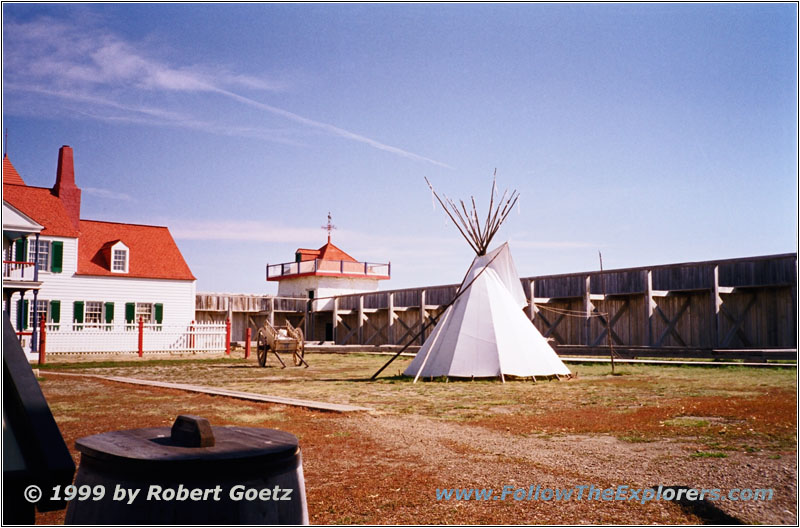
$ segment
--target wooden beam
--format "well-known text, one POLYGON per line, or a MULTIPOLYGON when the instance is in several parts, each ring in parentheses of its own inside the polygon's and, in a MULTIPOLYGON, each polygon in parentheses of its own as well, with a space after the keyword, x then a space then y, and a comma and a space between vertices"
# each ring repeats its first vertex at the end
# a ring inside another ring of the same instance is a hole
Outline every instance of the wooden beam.
POLYGON ((611 336, 617 344, 622 345, 626 344, 623 341, 613 329, 614 326, 622 315, 629 309, 629 300, 626 299, 623 304, 622 308, 610 320, 610 322, 607 322, 605 317, 599 314, 599 311, 595 309, 598 314, 598 319, 605 327, 591 346, 597 346, 602 340, 608 330, 611 334, 611 336))
POLYGON ((416 324, 408 325, 400 318, 396 319, 407 331, 398 339, 396 344, 402 344, 403 340, 408 336, 413 334, 418 325, 416 324))
POLYGON ((394 304, 394 293, 389 291, 388 298, 388 309, 387 340, 388 344, 395 345, 395 327, 394 322, 396 317, 395 313, 394 304))
POLYGON ((757 297, 757 293, 754 292, 750 300, 742 312, 738 317, 733 317, 723 305, 721 308, 721 312, 733 322, 733 326, 726 336, 722 343, 721 347, 725 347, 729 345, 732 340, 734 335, 738 335, 744 346, 748 347, 752 346, 750 341, 747 337, 742 328, 742 325, 749 311, 755 304, 757 297))
POLYGON ((364 342, 364 345, 369 345, 375 338, 380 336, 383 334, 383 330, 388 327, 385 327, 379 328, 371 322, 372 321, 367 320, 367 325, 373 329, 376 332, 364 342))
POLYGON ((644 309, 644 342, 648 345, 652 345, 653 341, 653 320, 655 301, 653 298, 652 279, 652 270, 647 269, 642 271, 645 288, 644 309))
POLYGON ((687 345, 675 328, 677 323, 690 305, 691 299, 687 296, 681 308, 672 320, 667 317, 661 309, 660 307, 656 306, 656 311, 663 319, 667 323, 667 327, 660 337, 655 346, 657 347, 662 346, 664 341, 668 335, 672 334, 680 344, 680 346, 686 347, 687 345))
POLYGON ((586 345, 589 345, 590 341, 591 325, 591 317, 593 306, 591 302, 591 290, 590 275, 586 274, 584 282, 583 303, 584 318, 582 342, 586 345))
POLYGON ((355 324, 353 328, 350 328, 342 319, 342 326, 343 326, 349 331, 341 341, 341 343, 337 343, 343 345, 347 343, 347 342, 359 329, 360 328, 356 325, 355 324))
POLYGON ((564 314, 559 314, 553 323, 551 324, 544 315, 540 312, 538 312, 538 316, 547 326, 547 330, 542 334, 546 339, 552 335, 558 344, 563 344, 566 342, 563 338, 556 330, 556 328, 560 322, 565 318, 564 314))
POLYGON ((711 281, 712 286, 711 297, 711 301, 710 305, 711 309, 710 331, 711 345, 715 347, 719 347, 720 341, 721 317, 720 311, 722 306, 722 300, 720 296, 719 277, 719 268, 715 265, 711 270, 711 281))
POLYGON ((270 325, 274 327, 275 323, 274 321, 275 305, 275 301, 274 297, 270 297, 269 304, 269 321, 270 325))
POLYGON ((337 327, 340 320, 338 315, 339 299, 338 297, 334 297, 333 303, 332 314, 332 338, 334 343, 337 343, 336 336, 337 338, 337 327))
POLYGON ((365 316, 364 311, 364 296, 360 295, 358 299, 358 320, 357 324, 358 334, 358 343, 363 344, 364 335, 363 334, 363 324, 365 316))
MULTIPOLYGON (((419 322, 420 328, 424 328, 425 320, 427 316, 425 308, 426 302, 425 304, 426 296, 426 290, 422 289, 420 292, 419 322)), ((421 332, 419 339, 419 344, 423 346, 425 338, 424 333, 425 332, 421 332)))
POLYGON ((529 288, 529 304, 528 308, 529 310, 528 314, 531 321, 533 322, 535 319, 537 310, 535 304, 535 282, 532 278, 528 280, 529 288))

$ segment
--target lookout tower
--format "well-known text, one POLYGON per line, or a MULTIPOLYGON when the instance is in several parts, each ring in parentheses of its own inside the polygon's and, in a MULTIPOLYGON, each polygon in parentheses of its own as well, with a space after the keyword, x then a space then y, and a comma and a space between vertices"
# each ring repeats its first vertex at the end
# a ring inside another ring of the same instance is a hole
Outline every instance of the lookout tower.
POLYGON ((335 228, 331 222, 331 216, 328 212, 328 224, 321 228, 327 230, 327 243, 318 249, 308 249, 300 248, 296 250, 294 261, 280 264, 266 265, 266 281, 279 281, 277 296, 282 297, 299 297, 311 299, 323 299, 314 305, 314 311, 329 310, 333 302, 328 297, 357 293, 369 292, 378 290, 378 281, 390 279, 390 263, 375 263, 357 260, 331 242, 331 233, 335 228))

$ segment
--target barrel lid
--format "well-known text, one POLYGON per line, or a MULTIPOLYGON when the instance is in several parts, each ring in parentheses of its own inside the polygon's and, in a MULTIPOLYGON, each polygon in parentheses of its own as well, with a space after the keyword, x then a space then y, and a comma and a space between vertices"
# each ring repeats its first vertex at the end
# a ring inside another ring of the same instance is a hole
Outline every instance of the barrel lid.
MULTIPOLYGON (((98 434, 78 439, 75 445, 84 457, 121 469, 132 467, 143 469, 156 463, 161 470, 170 465, 196 465, 206 466, 219 464, 242 463, 261 467, 280 464, 295 459, 299 452, 297 437, 290 433, 272 429, 232 426, 211 428, 206 420, 206 431, 214 431, 210 441, 206 439, 194 444, 199 447, 189 447, 185 439, 176 434, 180 421, 188 416, 180 416, 172 428, 166 427, 148 428, 116 431, 98 434)), ((188 417, 194 419, 205 420, 197 417, 188 417)))

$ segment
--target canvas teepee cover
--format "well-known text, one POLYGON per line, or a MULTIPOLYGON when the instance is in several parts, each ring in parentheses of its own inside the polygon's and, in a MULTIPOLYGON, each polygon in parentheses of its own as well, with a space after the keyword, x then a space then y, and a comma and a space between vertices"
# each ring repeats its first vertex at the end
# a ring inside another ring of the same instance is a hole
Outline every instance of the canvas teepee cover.
POLYGON ((445 312, 414 359, 405 371, 403 375, 427 377, 498 377, 502 375, 524 376, 567 375, 571 373, 522 310, 527 303, 507 242, 489 254, 476 256, 461 288, 467 288, 445 312))

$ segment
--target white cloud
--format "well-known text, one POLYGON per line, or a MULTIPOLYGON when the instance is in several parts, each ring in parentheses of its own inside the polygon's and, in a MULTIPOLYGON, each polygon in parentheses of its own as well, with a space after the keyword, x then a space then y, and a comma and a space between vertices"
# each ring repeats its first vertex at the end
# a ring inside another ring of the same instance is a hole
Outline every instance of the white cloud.
POLYGON ((109 199, 132 202, 136 201, 133 197, 125 193, 118 192, 100 188, 90 187, 85 187, 81 190, 90 195, 105 199, 109 199))
MULTIPOLYGON (((143 54, 138 47, 106 31, 68 25, 52 19, 41 18, 30 22, 5 22, 4 27, 4 81, 13 92, 47 93, 52 96, 90 105, 101 105, 127 111, 133 115, 111 115, 91 109, 82 112, 85 117, 134 123, 178 126, 219 133, 215 125, 152 106, 123 104, 119 102, 141 99, 147 92, 200 93, 215 94, 266 112, 307 128, 318 130, 409 159, 452 169, 445 163, 387 144, 328 123, 318 121, 235 92, 239 88, 273 91, 286 90, 286 85, 268 79, 229 71, 224 67, 205 65, 173 66, 143 54), (142 120, 140 114, 165 121, 154 122, 142 120)), ((249 130, 228 126, 228 133, 279 141, 280 136, 265 130, 249 130)), ((14 105, 6 100, 6 107, 14 105)))

